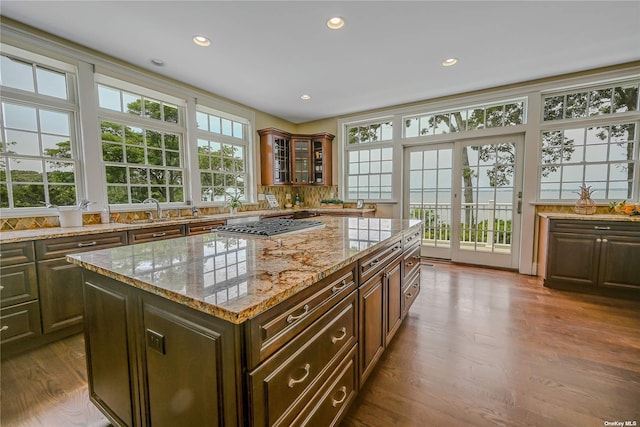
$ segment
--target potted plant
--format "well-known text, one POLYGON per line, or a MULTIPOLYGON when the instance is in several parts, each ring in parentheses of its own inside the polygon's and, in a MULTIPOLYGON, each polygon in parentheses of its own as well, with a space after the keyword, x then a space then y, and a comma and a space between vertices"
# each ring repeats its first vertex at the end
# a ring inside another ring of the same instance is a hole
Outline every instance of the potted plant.
POLYGON ((320 201, 321 205, 321 206, 329 208, 339 209, 343 208, 343 201, 339 199, 325 199, 320 201))
POLYGON ((242 203, 241 199, 243 195, 242 193, 237 193, 233 195, 228 192, 225 193, 228 197, 227 204, 230 208, 230 213, 234 214, 235 212, 236 214, 238 207, 242 207, 242 203))

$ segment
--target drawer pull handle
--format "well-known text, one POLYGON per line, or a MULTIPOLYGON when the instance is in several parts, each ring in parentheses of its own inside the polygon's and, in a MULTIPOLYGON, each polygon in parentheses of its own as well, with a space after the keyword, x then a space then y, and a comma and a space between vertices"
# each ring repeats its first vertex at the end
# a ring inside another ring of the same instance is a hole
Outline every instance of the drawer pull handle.
POLYGON ((377 258, 373 260, 368 264, 371 266, 373 266, 379 263, 381 261, 377 258))
POLYGON ((392 249, 392 251, 394 251, 398 249, 400 249, 400 247, 398 246, 394 246, 392 249))
POLYGON ((304 371, 305 371, 304 375, 299 379, 295 379, 291 378, 289 380, 288 387, 292 389, 294 385, 302 382, 306 380, 306 379, 309 375, 310 371, 310 365, 308 362, 304 367, 304 371))
POLYGON ((347 332, 346 327, 342 327, 340 330, 340 331, 342 335, 339 337, 332 336, 331 340, 333 344, 346 338, 347 332))
POLYGON ((612 228, 609 226, 594 226, 594 229, 599 230, 609 230, 612 228))
POLYGON ((82 243, 78 243, 77 246, 78 247, 88 247, 97 245, 97 242, 95 241, 91 241, 93 242, 82 243))
POLYGON ((215 227, 211 226, 206 226, 208 227, 203 227, 203 230, 211 230, 215 227))
POLYGON ((9 329, 9 326, 5 325, 0 328, 0 332, 5 331, 9 329))
POLYGON ((162 237, 166 236, 166 232, 161 232, 163 233, 153 233, 152 236, 153 238, 162 237))
POLYGON ((598 237, 596 240, 597 243, 600 243, 601 241, 600 237, 599 239, 598 237))
POLYGON ((4 286, 0 285, 0 291, 4 289, 4 286))
POLYGON ((334 294, 340 291, 346 287, 348 286, 348 285, 345 278, 344 280, 342 280, 341 284, 337 286, 333 286, 332 289, 332 293, 334 293, 334 294))
POLYGON ((340 404, 341 404, 346 400, 347 396, 347 391, 346 386, 343 386, 339 389, 338 390, 341 394, 342 392, 342 397, 339 399, 334 399, 332 396, 332 406, 335 407, 340 404))
POLYGON ((412 258, 416 260, 418 260, 422 257, 418 256, 413 256, 412 258))
POLYGON ((408 299, 409 299, 413 297, 413 294, 412 293, 408 293, 404 296, 408 299))
POLYGON ((296 316, 292 315, 289 315, 286 320, 289 324, 300 319, 305 316, 308 313, 309 307, 306 303, 302 310, 302 313, 296 316))
POLYGON ((413 267, 413 262, 409 261, 411 262, 407 262, 406 265, 407 266, 411 267, 412 265, 413 267))

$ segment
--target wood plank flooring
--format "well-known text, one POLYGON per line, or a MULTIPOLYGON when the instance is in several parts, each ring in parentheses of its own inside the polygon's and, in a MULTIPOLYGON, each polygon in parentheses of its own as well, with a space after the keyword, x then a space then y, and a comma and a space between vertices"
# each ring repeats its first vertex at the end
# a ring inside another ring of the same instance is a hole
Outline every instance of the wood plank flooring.
MULTIPOLYGON (((545 289, 537 278, 509 272, 436 263, 434 267, 422 266, 422 291, 408 316, 342 423, 342 427, 363 426, 379 427, 428 426, 604 426, 606 421, 640 421, 640 303, 545 289)), ((110 424, 88 400, 82 336, 76 336, 1 362, 0 424, 4 427, 23 426, 85 426, 104 427, 110 424)))
POLYGON ((601 427, 608 421, 634 421, 640 426, 640 306, 638 302, 550 290, 542 287, 540 279, 509 272, 436 263, 433 268, 422 266, 421 293, 405 321, 343 421, 342 426, 562 426, 601 427))

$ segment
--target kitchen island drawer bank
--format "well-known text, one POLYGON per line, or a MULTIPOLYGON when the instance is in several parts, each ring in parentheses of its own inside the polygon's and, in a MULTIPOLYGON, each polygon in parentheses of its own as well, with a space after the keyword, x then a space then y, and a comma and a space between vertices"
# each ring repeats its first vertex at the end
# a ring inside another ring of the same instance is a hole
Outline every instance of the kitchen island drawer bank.
MULTIPOLYGON (((422 224, 418 221, 366 218, 315 217, 320 226, 295 233, 258 238, 219 232, 70 255, 68 260, 85 268, 85 309, 87 313, 85 327, 90 398, 115 425, 170 425, 186 420, 195 425, 244 426, 309 425, 322 419, 322 425, 337 425, 362 386, 360 340, 368 335, 379 339, 383 352, 405 315, 405 292, 419 280, 419 270, 411 269, 411 283, 403 283, 404 244, 411 235, 421 235, 422 224), (374 326, 363 336, 362 303, 366 290, 361 281, 363 269, 368 282, 381 289, 364 318, 374 326), (361 268, 378 257, 375 267, 361 268), (189 389, 189 400, 179 394, 189 389)), ((376 361, 366 363, 369 373, 376 361)))

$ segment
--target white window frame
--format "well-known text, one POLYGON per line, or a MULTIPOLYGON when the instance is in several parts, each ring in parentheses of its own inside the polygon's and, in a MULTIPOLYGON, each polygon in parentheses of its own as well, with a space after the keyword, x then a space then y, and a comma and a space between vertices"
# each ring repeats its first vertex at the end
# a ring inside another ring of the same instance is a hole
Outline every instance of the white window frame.
MULTIPOLYGON (((97 94, 99 85, 107 86, 116 90, 125 91, 137 95, 177 106, 178 110, 178 123, 169 122, 130 114, 105 108, 99 107, 99 97, 97 106, 98 116, 98 135, 101 135, 100 127, 102 121, 111 121, 126 126, 131 126, 161 133, 166 133, 178 135, 179 143, 180 163, 179 167, 164 167, 165 171, 180 171, 183 179, 182 183, 183 201, 159 201, 165 207, 175 207, 184 205, 189 198, 189 184, 186 133, 185 118, 185 100, 144 87, 136 85, 104 75, 98 74, 95 78, 95 90, 97 94)), ((104 160, 100 149, 100 159, 102 174, 102 182, 105 199, 105 203, 108 203, 108 196, 106 174, 106 167, 113 164, 104 160)), ((139 208, 142 201, 132 202, 113 204, 120 210, 131 207, 139 208)), ((155 170, 164 168, 145 163, 139 165, 144 168, 152 166, 155 170)), ((127 183, 125 186, 129 195, 131 194, 131 183, 127 183)), ((135 163, 122 162, 117 165, 135 166, 135 163)), ((102 138, 100 138, 100 147, 102 147, 102 138)))
MULTIPOLYGON (((561 131, 572 129, 581 129, 602 126, 610 126, 620 124, 635 123, 634 147, 631 162, 634 166, 633 185, 631 200, 637 200, 640 196, 640 105, 635 105, 637 110, 573 118, 566 118, 544 121, 544 100, 549 97, 556 96, 564 96, 575 93, 584 92, 605 88, 632 84, 639 85, 640 81, 637 77, 632 79, 625 79, 613 80, 603 83, 580 85, 545 91, 541 93, 540 112, 540 134, 538 140, 540 145, 540 149, 538 157, 536 199, 538 203, 553 204, 557 203, 566 204, 572 201, 566 198, 541 198, 542 176, 542 140, 544 132, 561 131)), ((602 197, 602 193, 595 192, 592 198, 601 204, 619 200, 602 197)), ((598 163, 609 165, 619 163, 615 161, 589 162, 584 161, 579 164, 586 165, 598 163)), ((640 104, 640 89, 637 103, 640 104)), ((560 188, 562 188, 562 179, 558 184, 560 188)), ((574 191, 579 192, 577 184, 574 191)), ((607 187, 610 179, 607 177, 607 187)), ((589 181, 583 184, 589 185, 589 181)))
MULTIPOLYGON (((252 163, 252 152, 251 148, 252 134, 252 130, 251 121, 244 117, 238 116, 228 113, 203 105, 196 105, 195 112, 196 117, 198 112, 228 120, 232 122, 232 128, 234 122, 239 123, 242 127, 242 138, 226 135, 220 133, 199 129, 196 125, 195 138, 195 153, 194 158, 196 167, 191 169, 197 171, 197 177, 193 176, 193 181, 192 185, 194 201, 204 206, 221 206, 225 204, 225 201, 202 201, 202 190, 203 186, 201 182, 199 162, 197 149, 198 149, 197 139, 201 139, 227 145, 242 147, 244 156, 243 159, 244 171, 240 174, 235 175, 242 175, 244 179, 244 196, 243 203, 250 203, 254 202, 252 189, 255 183, 251 181, 250 166, 252 163)), ((221 173, 228 174, 227 171, 220 170, 221 173)), ((210 169, 211 173, 216 171, 210 169)))
MULTIPOLYGON (((3 102, 22 105, 52 111, 57 111, 69 114, 69 134, 72 157, 64 160, 73 164, 74 176, 74 184, 76 188, 76 203, 85 197, 86 192, 82 163, 83 151, 79 139, 79 108, 77 84, 78 70, 74 65, 46 56, 32 52, 0 42, 0 50, 2 54, 31 64, 65 74, 67 89, 67 99, 38 94, 33 92, 3 86, 1 96, 3 102)), ((1 216, 15 216, 13 217, 44 215, 50 211, 45 205, 51 200, 43 200, 43 207, 12 207, 0 209, 1 216)), ((36 156, 20 156, 2 155, 5 162, 14 157, 27 158, 45 163, 49 159, 41 152, 36 156)), ((43 184, 45 188, 49 186, 46 175, 47 171, 43 168, 43 184)), ((11 195, 10 178, 7 177, 8 191, 11 195)))

